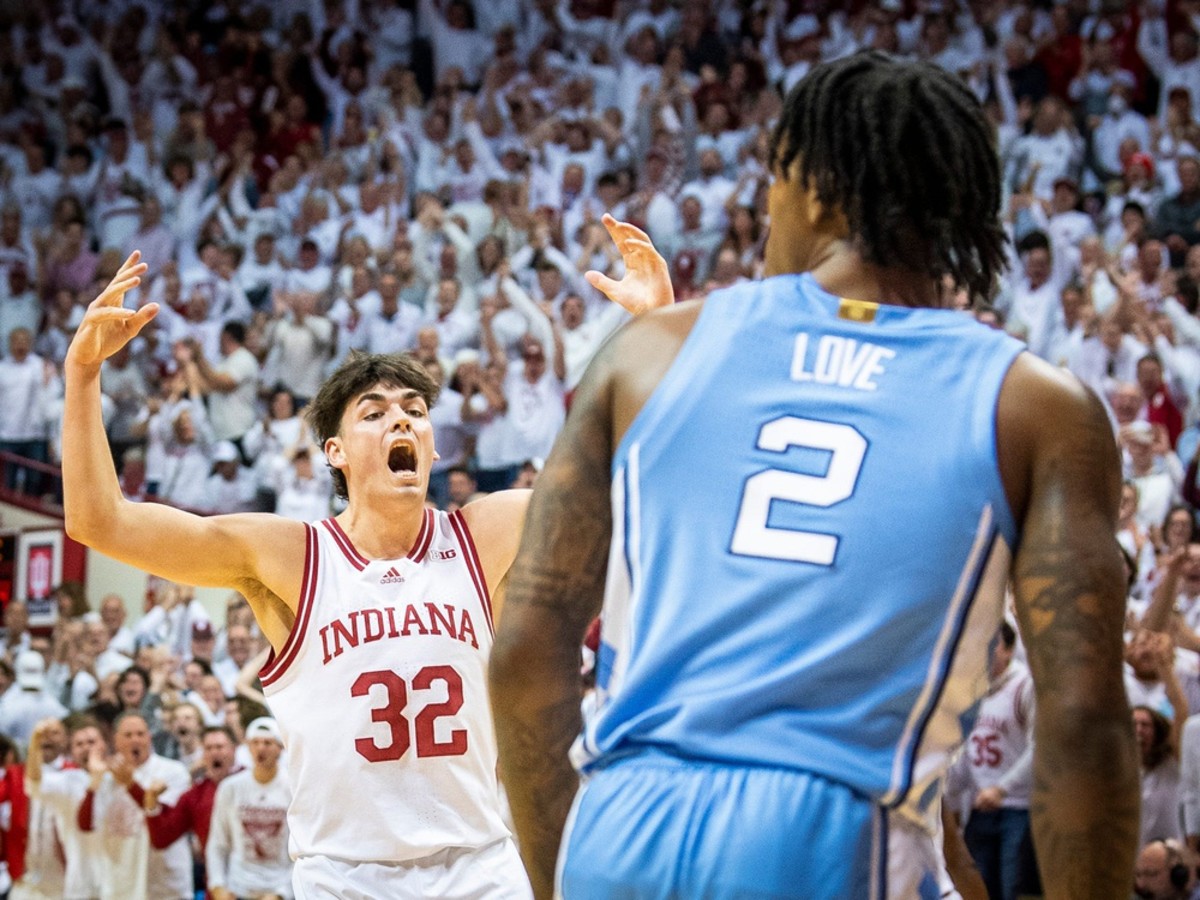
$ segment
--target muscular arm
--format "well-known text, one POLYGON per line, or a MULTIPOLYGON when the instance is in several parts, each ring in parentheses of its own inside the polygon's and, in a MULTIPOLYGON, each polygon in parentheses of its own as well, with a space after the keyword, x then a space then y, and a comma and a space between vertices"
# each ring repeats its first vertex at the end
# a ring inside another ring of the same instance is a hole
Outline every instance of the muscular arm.
POLYGON ((1031 816, 1047 898, 1117 897, 1127 895, 1138 837, 1138 765, 1122 677, 1122 627, 1125 602, 1120 554, 1114 536, 1120 486, 1119 467, 1110 427, 1100 403, 1074 380, 1025 354, 1013 367, 1002 393, 998 420, 1005 480, 1024 531, 1013 566, 1017 610, 1036 690, 1037 715, 1031 816))
POLYGON ((491 655, 490 686, 500 752, 501 773, 507 789, 522 854, 537 897, 550 898, 562 829, 579 782, 567 753, 581 726, 580 648, 587 626, 600 609, 611 527, 609 463, 611 441, 609 418, 610 394, 604 350, 580 387, 577 401, 534 491, 518 557, 510 574, 505 615, 491 655))

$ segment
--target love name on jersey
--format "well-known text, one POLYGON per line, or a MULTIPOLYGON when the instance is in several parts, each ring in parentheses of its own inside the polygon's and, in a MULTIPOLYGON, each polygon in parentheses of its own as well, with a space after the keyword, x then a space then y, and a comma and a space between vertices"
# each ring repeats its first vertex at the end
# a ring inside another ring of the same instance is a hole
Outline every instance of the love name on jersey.
POLYGON ((790 378, 795 381, 834 385, 866 391, 877 391, 876 377, 885 374, 884 362, 895 357, 895 351, 869 342, 836 335, 821 335, 814 346, 810 346, 812 336, 806 332, 801 332, 796 336, 790 378))
POLYGON ((416 635, 446 636, 478 648, 475 630, 469 612, 451 605, 428 602, 421 604, 408 604, 400 610, 395 607, 369 608, 353 611, 328 623, 319 630, 323 651, 323 664, 327 664, 346 650, 385 639, 394 639, 416 635))

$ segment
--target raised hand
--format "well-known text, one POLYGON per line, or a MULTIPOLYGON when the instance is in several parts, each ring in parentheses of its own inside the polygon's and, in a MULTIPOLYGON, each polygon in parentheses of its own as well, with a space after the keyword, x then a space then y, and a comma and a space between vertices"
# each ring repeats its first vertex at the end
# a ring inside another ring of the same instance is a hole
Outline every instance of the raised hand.
POLYGON ((140 260, 140 252, 134 251, 105 289, 89 306, 68 349, 66 360, 68 366, 97 367, 131 340, 158 311, 158 303, 148 303, 136 311, 123 308, 122 302, 126 292, 140 284, 140 277, 148 268, 140 260))
POLYGON ((89 755, 87 763, 88 773, 97 778, 101 776, 108 771, 108 764, 105 747, 98 745, 93 747, 89 755))
POLYGON ((622 256, 627 273, 619 282, 595 270, 586 272, 584 277, 593 287, 634 315, 639 315, 649 310, 669 305, 675 301, 667 263, 654 247, 646 233, 632 224, 619 221, 606 213, 601 220, 622 256))
POLYGON ((144 799, 143 808, 148 811, 155 809, 159 804, 159 798, 167 789, 167 785, 160 781, 155 781, 144 789, 144 799))
POLYGON ((133 780, 134 763, 122 753, 116 753, 111 759, 109 763, 109 770, 112 774, 115 781, 119 784, 127 787, 133 780))

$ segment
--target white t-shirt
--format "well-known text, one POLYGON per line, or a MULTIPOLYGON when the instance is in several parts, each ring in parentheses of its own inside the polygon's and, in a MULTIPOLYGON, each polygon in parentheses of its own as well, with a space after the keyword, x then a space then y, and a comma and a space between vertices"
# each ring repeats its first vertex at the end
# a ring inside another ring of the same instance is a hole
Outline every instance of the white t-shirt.
MULTIPOLYGON (((116 783, 110 774, 106 774, 96 794, 93 815, 93 830, 101 836, 101 900, 180 900, 193 896, 191 855, 186 835, 160 851, 152 848, 143 812, 126 788, 116 783)), ((166 805, 173 805, 191 784, 189 773, 182 763, 154 754, 133 772, 135 782, 146 788, 157 781, 168 786, 159 801, 166 805)))
POLYGON ((208 889, 223 887, 239 897, 273 893, 285 898, 292 896, 291 881, 292 864, 288 852, 289 834, 286 815, 293 795, 285 772, 281 767, 272 780, 264 784, 259 782, 252 771, 238 772, 223 780, 217 788, 206 851, 208 889))
POLYGON ((244 435, 256 421, 256 406, 259 366, 254 354, 244 347, 238 347, 216 367, 216 372, 231 377, 237 385, 231 392, 223 393, 214 391, 208 398, 209 420, 215 440, 234 440, 244 435))
POLYGON ((44 766, 40 783, 27 782, 30 798, 38 800, 53 813, 55 825, 66 861, 63 894, 64 900, 89 900, 98 896, 100 885, 100 872, 101 836, 98 831, 84 832, 78 826, 76 813, 85 795, 90 776, 81 769, 54 770, 44 766))

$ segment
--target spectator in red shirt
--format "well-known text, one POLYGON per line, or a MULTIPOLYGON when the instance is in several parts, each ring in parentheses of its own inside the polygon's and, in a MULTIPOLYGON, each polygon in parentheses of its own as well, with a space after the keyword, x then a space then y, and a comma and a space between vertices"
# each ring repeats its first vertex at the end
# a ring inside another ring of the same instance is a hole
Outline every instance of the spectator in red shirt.
POLYGON ((1137 364, 1137 381, 1142 393, 1146 407, 1146 419, 1153 425, 1160 425, 1165 428, 1172 448, 1174 448, 1183 429, 1183 418, 1180 409, 1181 404, 1174 399, 1163 377, 1163 366, 1158 354, 1150 353, 1142 357, 1137 364))
POLYGON ((205 729, 203 739, 203 777, 184 793, 174 806, 160 805, 157 798, 167 787, 160 783, 153 784, 143 792, 135 783, 130 786, 131 794, 142 803, 147 812, 146 818, 152 846, 159 850, 169 846, 189 831, 194 831, 199 841, 202 854, 206 846, 217 785, 233 770, 236 747, 234 736, 226 726, 215 726, 205 729))

